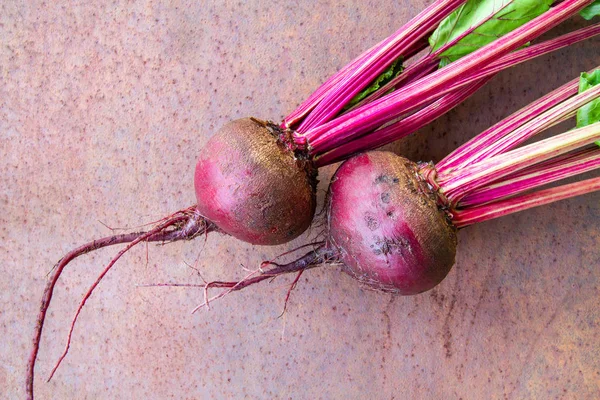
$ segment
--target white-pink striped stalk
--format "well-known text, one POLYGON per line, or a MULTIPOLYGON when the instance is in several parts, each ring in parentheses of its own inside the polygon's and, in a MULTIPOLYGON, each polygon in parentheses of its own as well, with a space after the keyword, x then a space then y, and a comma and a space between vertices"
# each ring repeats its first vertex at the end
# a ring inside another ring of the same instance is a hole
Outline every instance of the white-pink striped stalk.
POLYGON ((361 107, 378 99, 393 90, 411 83, 424 77, 438 69, 439 65, 439 60, 431 54, 421 57, 417 62, 416 62, 408 66, 396 77, 376 91, 371 94, 349 109, 350 111, 361 107))
POLYGON ((357 139, 344 144, 322 155, 314 157, 314 163, 317 168, 343 160, 358 152, 375 149, 409 135, 443 115, 464 101, 488 82, 492 78, 484 78, 474 82, 469 85, 454 92, 448 93, 441 98, 429 105, 401 120, 388 126, 382 128, 374 132, 370 135, 361 137, 357 139))
POLYGON ((577 149, 600 139, 600 122, 567 132, 481 161, 465 168, 455 175, 449 177, 438 174, 437 181, 441 191, 448 200, 449 204, 454 206, 467 194, 490 183, 522 170, 530 166, 577 149))
MULTIPOLYGON (((467 0, 438 0, 425 9, 391 36, 386 39, 364 58, 360 63, 356 63, 335 86, 331 88, 318 104, 314 108, 300 123, 296 130, 300 133, 305 132, 328 121, 338 114, 347 103, 357 94, 388 68, 391 64, 407 53, 434 30, 437 25, 467 0)), ((285 119, 285 124, 291 126, 297 118, 293 116, 285 119)))
MULTIPOLYGON (((533 117, 549 109, 577 93, 580 79, 576 78, 566 84, 511 115, 488 129, 455 150, 436 165, 437 170, 446 173, 454 169, 463 167, 481 159, 477 154, 485 149, 507 133, 515 129, 533 117)), ((596 24, 561 36, 557 38, 543 42, 515 52, 508 55, 473 75, 473 77, 486 76, 489 72, 503 69, 512 66, 515 61, 522 62, 534 57, 541 55, 592 37, 600 33, 600 24, 596 24)))
MULTIPOLYGON (((284 119, 281 125, 283 129, 293 128, 309 114, 343 79, 345 79, 363 63, 367 62, 378 49, 385 44, 386 39, 373 46, 341 69, 332 76, 309 96, 306 100, 284 119)), ((426 40, 422 40, 421 43, 417 43, 413 48, 408 50, 404 57, 409 58, 429 46, 426 40)))
MULTIPOLYGON (((315 165, 319 167, 340 161, 358 152, 374 149, 402 138, 412 133, 431 122, 452 109, 462 102, 482 86, 494 75, 500 71, 518 64, 600 34, 600 24, 596 24, 529 47, 518 50, 503 57, 487 67, 473 75, 478 77, 477 81, 463 80, 469 84, 462 83, 455 85, 458 89, 445 95, 407 117, 356 139, 345 143, 322 155, 312 153, 315 157, 315 165)), ((440 171, 446 171, 455 166, 459 161, 474 160, 468 158, 469 154, 481 151, 503 136, 507 132, 517 127, 533 117, 577 93, 579 79, 577 78, 553 92, 547 95, 498 124, 479 135, 443 160, 435 167, 440 171), (461 154, 459 150, 465 153, 461 154)))
POLYGON ((459 201, 457 208, 470 208, 480 206, 514 196, 529 190, 596 169, 600 167, 600 147, 594 145, 591 147, 568 155, 564 157, 558 157, 525 169, 513 176, 509 176, 500 182, 491 184, 471 192, 459 201))
POLYGON ((451 90, 451 84, 465 78, 470 74, 491 63, 493 59, 501 57, 532 40, 593 2, 593 0, 565 0, 545 13, 491 43, 431 74, 367 105, 339 117, 332 121, 307 131, 304 135, 297 133, 294 138, 305 145, 307 141, 310 150, 323 153, 379 127, 392 120, 408 112, 414 111, 451 90))
POLYGON ((506 133, 485 148, 472 155, 472 158, 465 165, 472 164, 480 160, 496 156, 516 147, 536 135, 553 126, 574 116, 579 108, 591 101, 600 97, 600 85, 570 98, 532 119, 510 132, 506 133))
POLYGON ((477 155, 498 140, 541 113, 546 111, 559 104, 563 101, 578 93, 578 90, 580 78, 575 78, 566 84, 519 110, 481 133, 455 150, 437 164, 436 168, 439 174, 449 174, 462 168, 476 161, 480 161, 477 155))
MULTIPOLYGON (((509 54, 461 81, 452 85, 457 88, 481 78, 491 75, 509 67, 555 50, 565 47, 594 36, 600 33, 600 23, 565 34, 553 39, 547 40, 541 43, 527 47, 509 54)), ((457 39, 451 42, 449 46, 445 46, 426 56, 421 58, 418 62, 407 67, 403 73, 398 76, 357 104, 354 108, 370 103, 388 93, 429 73, 434 71, 439 63, 439 56, 467 35, 463 35, 457 39)), ((474 26, 469 33, 478 28, 474 26)))
POLYGON ((455 157, 452 169, 448 168, 447 159, 441 161, 442 167, 436 166, 438 183, 446 186, 448 190, 452 190, 457 181, 465 181, 467 172, 489 159, 513 148, 546 129, 558 123, 575 115, 578 109, 588 103, 600 97, 600 85, 577 95, 572 96, 577 90, 579 79, 576 79, 540 99, 492 127, 452 153, 449 157, 455 157))
POLYGON ((451 87, 456 88, 469 83, 475 80, 495 73, 528 60, 573 44, 600 34, 600 23, 598 23, 560 36, 516 51, 508 54, 464 78, 453 83, 451 87))
POLYGON ((452 210, 452 222, 458 228, 462 228, 477 223, 507 215, 535 207, 578 196, 600 190, 600 177, 590 179, 549 189, 542 190, 532 193, 520 195, 490 204, 463 210, 452 210))
POLYGON ((369 49, 351 62, 343 67, 328 79, 320 86, 303 102, 289 115, 282 121, 282 128, 288 129, 294 126, 305 117, 326 96, 328 92, 344 78, 356 65, 364 60, 380 43, 369 49))
POLYGON ((504 6, 497 9, 493 9, 488 16, 466 30, 462 32, 459 36, 449 41, 434 51, 431 51, 414 64, 410 66, 401 74, 393 79, 381 88, 377 92, 373 93, 354 107, 357 108, 365 104, 370 103, 388 93, 390 90, 399 88, 401 84, 407 84, 419 79, 429 73, 435 71, 440 62, 441 55, 484 24, 491 20, 496 15, 506 8, 513 4, 507 1, 504 6))

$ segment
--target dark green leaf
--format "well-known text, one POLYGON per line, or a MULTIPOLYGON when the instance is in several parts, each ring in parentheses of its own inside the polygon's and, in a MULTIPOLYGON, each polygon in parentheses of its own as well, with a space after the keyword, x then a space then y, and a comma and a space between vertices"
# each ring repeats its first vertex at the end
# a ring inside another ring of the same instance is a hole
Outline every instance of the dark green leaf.
POLYGON ((596 1, 580 11, 580 15, 586 20, 590 20, 596 16, 600 16, 600 0, 596 0, 596 1))
POLYGON ((446 18, 428 39, 433 52, 441 49, 440 60, 440 66, 442 67, 492 42, 496 39, 517 28, 548 10, 554 0, 469 0, 446 18), (450 43, 462 37, 459 41, 453 45, 450 43))
MULTIPOLYGON (((600 97, 582 107, 578 110, 576 119, 578 128, 586 126, 600 121, 600 97)), ((595 86, 600 84, 600 69, 597 69, 590 74, 586 73, 581 74, 579 86, 579 94, 595 86)), ((600 146, 600 141, 595 143, 600 146)))
POLYGON ((366 88, 355 96, 346 106, 345 109, 348 109, 355 105, 364 99, 372 93, 376 91, 387 84, 391 80, 399 75, 403 70, 403 61, 402 57, 395 61, 379 76, 366 88))

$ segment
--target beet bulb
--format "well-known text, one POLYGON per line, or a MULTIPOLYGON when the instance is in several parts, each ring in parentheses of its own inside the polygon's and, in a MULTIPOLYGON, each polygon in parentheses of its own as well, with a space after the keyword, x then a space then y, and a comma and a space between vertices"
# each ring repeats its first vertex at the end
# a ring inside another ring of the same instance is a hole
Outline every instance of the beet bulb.
POLYGON ((436 195, 420 177, 416 163, 389 152, 367 152, 354 157, 343 163, 336 172, 331 184, 328 214, 330 247, 336 250, 346 272, 371 288, 407 295, 416 294, 431 289, 443 280, 454 264, 457 241, 456 230, 438 205, 436 195))
POLYGON ((198 211, 224 232, 239 239, 253 244, 268 245, 282 244, 295 238, 305 231, 313 219, 316 203, 315 193, 317 173, 310 160, 291 149, 284 132, 275 125, 249 118, 231 121, 218 131, 201 150, 195 172, 195 187, 198 211))

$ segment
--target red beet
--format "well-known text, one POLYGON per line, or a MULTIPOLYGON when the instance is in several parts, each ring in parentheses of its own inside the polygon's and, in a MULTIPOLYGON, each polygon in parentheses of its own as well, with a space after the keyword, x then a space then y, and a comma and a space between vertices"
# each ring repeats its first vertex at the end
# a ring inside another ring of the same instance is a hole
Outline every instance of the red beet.
POLYGON ((357 155, 344 162, 336 172, 329 187, 328 206, 328 236, 325 242, 313 243, 314 249, 300 258, 288 264, 266 263, 275 267, 261 270, 259 276, 252 276, 237 282, 211 282, 205 288, 229 288, 214 298, 220 297, 233 290, 240 290, 260 281, 284 274, 297 272, 327 264, 342 264, 344 271, 372 289, 404 295, 413 295, 432 289, 446 277, 455 262, 457 242, 456 228, 445 211, 445 203, 433 189, 423 176, 427 169, 393 153, 376 151, 357 155))
POLYGON ((369 152, 355 157, 343 163, 334 176, 330 189, 329 224, 330 247, 335 249, 347 272, 360 281, 373 288, 407 295, 420 293, 432 288, 444 279, 454 263, 457 243, 456 230, 438 207, 436 197, 426 184, 419 177, 415 163, 389 152, 369 152))
POLYGON ((253 244, 272 245, 284 243, 297 237, 308 228, 314 215, 316 203, 315 194, 317 172, 310 161, 292 151, 283 132, 276 126, 250 118, 244 118, 229 123, 219 130, 208 142, 201 151, 195 172, 195 187, 199 212, 223 231, 239 239, 253 244))
POLYGON ((328 208, 328 238, 323 242, 313 243, 314 249, 300 258, 288 264, 267 263, 275 266, 270 269, 261 269, 259 276, 251 276, 238 282, 215 282, 205 285, 212 288, 219 287, 229 289, 213 298, 218 298, 233 290, 239 290, 260 281, 280 275, 295 272, 300 273, 304 270, 326 264, 342 264, 345 271, 362 283, 372 289, 406 295, 413 295, 432 289, 447 276, 455 261, 457 241, 456 229, 445 210, 445 203, 431 187, 424 177, 428 169, 393 153, 376 151, 357 155, 344 162, 336 172, 329 187, 328 208))

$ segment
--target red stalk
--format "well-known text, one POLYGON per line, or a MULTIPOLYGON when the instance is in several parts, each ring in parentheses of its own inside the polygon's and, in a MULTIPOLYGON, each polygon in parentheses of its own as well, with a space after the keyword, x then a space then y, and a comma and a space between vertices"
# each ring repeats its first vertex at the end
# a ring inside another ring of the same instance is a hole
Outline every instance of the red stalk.
MULTIPOLYGON (((600 86, 598 86, 566 100, 552 108, 542 113, 510 132, 506 131, 500 133, 494 142, 489 144, 484 148, 472 155, 472 159, 479 160, 483 160, 503 153, 516 147, 532 137, 561 122, 574 116, 579 108, 600 96, 600 86)), ((441 174, 442 177, 451 174, 441 174)), ((473 164, 472 160, 469 164, 473 164)))
POLYGON ((282 124, 283 128, 288 128, 293 127, 309 114, 336 85, 343 79, 359 64, 364 62, 378 47, 382 45, 383 41, 382 41, 366 51, 333 75, 314 92, 299 106, 288 116, 284 120, 282 124))
MULTIPOLYGON (((557 99, 564 99, 568 93, 573 91, 575 82, 573 81, 568 84, 544 97, 516 114, 475 138, 472 142, 483 142, 472 149, 466 151, 461 148, 457 150, 462 153, 462 167, 447 171, 437 169, 437 182, 444 187, 447 196, 457 199, 474 189, 473 184, 473 179, 486 179, 485 184, 501 177, 492 175, 497 171, 489 169, 482 173, 483 169, 490 168, 494 160, 501 160, 502 153, 512 149, 535 135, 556 124, 575 115, 578 109, 594 99, 600 97, 600 85, 582 93, 565 100, 536 116, 535 114, 557 99), (525 123, 525 117, 531 118, 525 123), (481 160, 474 163, 472 159, 481 160)), ((533 148, 534 144, 526 147, 533 148)))
MULTIPOLYGON (((454 87, 459 87, 476 79, 485 77, 519 63, 586 39, 596 35, 600 33, 600 24, 595 24, 544 42, 536 45, 530 46, 505 56, 482 69, 480 72, 468 77, 465 81, 457 83, 454 87)), ((447 45, 424 57, 416 63, 408 67, 397 77, 393 79, 376 92, 370 95, 355 107, 356 108, 372 102, 381 97, 393 89, 397 89, 403 85, 411 82, 415 79, 419 79, 427 73, 433 72, 439 63, 439 56, 444 52, 466 36, 465 34, 454 40, 447 45)), ((470 33, 478 27, 474 26, 466 34, 470 33)))
POLYGON ((513 52, 501 57, 497 60, 464 78, 457 81, 452 84, 452 88, 457 88, 469 83, 477 79, 492 75, 505 69, 523 62, 573 44, 600 34, 600 23, 599 23, 569 33, 513 52))
POLYGON ((452 211, 452 222, 458 228, 462 228, 466 226, 496 218, 546 204, 600 190, 600 177, 590 179, 578 182, 515 197, 491 204, 464 210, 458 210, 452 211))
POLYGON ((321 156, 315 157, 315 165, 317 168, 337 162, 349 157, 358 152, 365 151, 377 148, 411 134, 452 109, 464 101, 488 82, 491 78, 484 78, 454 92, 447 94, 442 98, 413 114, 393 124, 376 131, 370 134, 344 144, 321 156))
POLYGON ((530 166, 577 149, 600 139, 600 122, 593 124, 564 133, 484 160, 471 166, 467 167, 449 179, 439 175, 437 180, 442 192, 448 200, 449 204, 456 204, 467 194, 479 188, 524 169, 530 166))
POLYGON ((428 54, 420 59, 415 63, 409 66, 399 75, 375 92, 371 94, 349 110, 357 109, 378 99, 391 91, 420 79, 436 70, 440 61, 431 54, 428 54))
MULTIPOLYGON (((344 144, 322 155, 315 155, 315 165, 319 167, 340 161, 358 152, 374 149, 402 138, 414 132, 454 108, 485 84, 495 73, 507 68, 600 34, 600 24, 596 24, 526 48, 518 50, 503 57, 472 76, 481 77, 477 82, 466 79, 453 87, 461 86, 457 90, 447 94, 413 114, 392 124, 344 144)), ((541 112, 545 111, 571 96, 577 93, 579 79, 574 79, 566 85, 547 95, 484 132, 449 155, 436 166, 439 173, 457 167, 459 161, 463 164, 474 159, 479 160, 475 157, 466 158, 477 150, 483 151, 504 135, 506 131, 514 129, 541 112)), ((404 72, 401 76, 405 76, 410 67, 404 72)), ((372 95, 365 100, 371 99, 372 95)))
POLYGON ((592 2, 592 0, 565 0, 545 13, 484 47, 456 61, 424 78, 412 83, 365 106, 342 116, 330 122, 307 131, 305 135, 313 153, 325 152, 380 126, 408 112, 413 111, 451 90, 451 84, 467 77, 490 62, 494 58, 500 57, 532 40, 553 27, 592 2))
POLYGON ((439 174, 449 174, 466 166, 481 160, 477 155, 491 145, 501 138, 507 133, 522 125, 536 116, 559 104, 563 101, 578 93, 579 78, 576 78, 566 84, 511 115, 464 144, 451 153, 436 165, 439 174))
MULTIPOLYGON (((289 115, 282 121, 282 128, 294 128, 298 124, 344 79, 345 79, 362 63, 367 62, 370 57, 384 44, 387 39, 384 39, 363 53, 332 76, 314 92, 299 106, 289 115)), ((427 40, 421 40, 411 48, 407 50, 404 56, 407 59, 420 52, 428 46, 427 40)))
MULTIPOLYGON (((480 160, 482 158, 477 156, 478 152, 484 150, 504 135, 534 117, 576 94, 578 90, 579 78, 575 78, 571 81, 506 118, 458 148, 437 164, 437 171, 447 173, 452 170, 480 160)), ((533 57, 567 46, 594 36, 600 33, 600 24, 596 24, 564 35, 554 39, 546 41, 512 53, 504 57, 475 75, 485 74, 489 70, 511 66, 515 59, 521 59, 520 63, 533 57)))
POLYGON ((360 63, 356 64, 348 74, 333 88, 301 123, 297 130, 300 134, 327 122, 337 115, 341 110, 352 98, 369 84, 397 59, 408 52, 426 36, 444 19, 466 0, 438 0, 425 9, 381 44, 360 63))
POLYGON ((540 163, 526 169, 500 182, 473 191, 460 200, 457 206, 459 208, 469 208, 476 207, 501 200, 547 184, 600 168, 600 147, 593 145, 593 147, 567 155, 566 157, 558 157, 547 162, 540 163))

